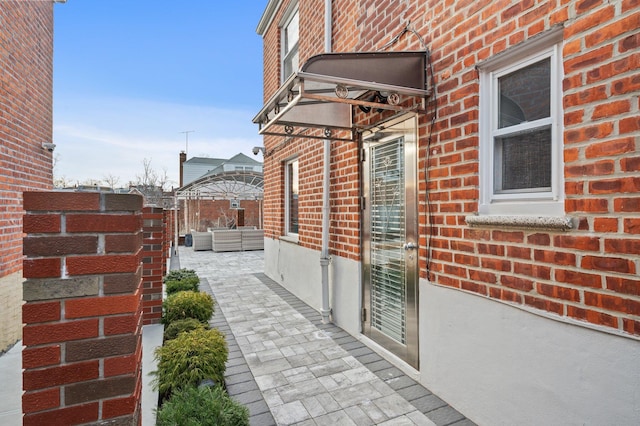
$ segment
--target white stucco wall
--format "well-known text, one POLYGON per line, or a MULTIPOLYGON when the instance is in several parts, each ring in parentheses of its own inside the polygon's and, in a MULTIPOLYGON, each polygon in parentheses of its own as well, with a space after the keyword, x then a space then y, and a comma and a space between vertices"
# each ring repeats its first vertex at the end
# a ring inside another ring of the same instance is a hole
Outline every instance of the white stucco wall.
MULTIPOLYGON (((419 299, 420 355, 420 370, 413 376, 433 392, 480 425, 640 425, 640 340, 552 319, 499 302, 460 291, 433 285, 420 279, 419 299)), ((321 310, 321 277, 318 251, 303 248, 293 243, 266 238, 265 243, 265 273, 315 309, 321 310)), ((330 266, 330 297, 334 323, 370 344, 360 333, 361 280, 359 262, 334 256, 330 266)))
MULTIPOLYGON (((321 281, 320 252, 302 247, 294 243, 269 238, 265 238, 265 274, 291 292, 310 306, 319 311, 322 304, 321 281)), ((359 315, 361 302, 360 267, 358 262, 336 256, 332 256, 329 268, 330 300, 333 323, 339 326, 352 335, 357 335, 360 331, 359 315)))
POLYGON ((290 291, 296 296, 312 307, 319 310, 321 305, 321 292, 320 285, 321 279, 319 261, 319 252, 303 248, 294 243, 269 238, 265 238, 265 274, 290 291))
POLYGON ((420 319, 421 383, 480 425, 640 425, 640 344, 637 340, 550 319, 498 302, 420 281, 420 319))
POLYGON ((332 319, 335 324, 354 336, 358 336, 361 331, 361 323, 360 318, 362 294, 361 275, 360 263, 356 261, 336 256, 332 256, 329 272, 330 280, 330 303, 332 310, 332 319))

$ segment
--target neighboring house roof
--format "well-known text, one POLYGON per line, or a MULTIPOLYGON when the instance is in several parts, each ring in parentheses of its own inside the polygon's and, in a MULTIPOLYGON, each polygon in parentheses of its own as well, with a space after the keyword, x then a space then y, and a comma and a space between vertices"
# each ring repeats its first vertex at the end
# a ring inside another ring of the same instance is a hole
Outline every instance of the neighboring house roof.
POLYGON ((188 160, 183 163, 183 188, 195 181, 205 177, 220 175, 230 171, 239 170, 254 171, 258 171, 257 167, 262 167, 262 163, 253 159, 245 154, 239 153, 229 159, 212 158, 204 157, 194 157, 188 160))
POLYGON ((183 164, 205 164, 213 166, 211 167, 216 167, 229 160, 216 158, 200 157, 193 157, 189 159, 183 164))
POLYGON ((245 154, 240 153, 235 156, 229 159, 224 161, 216 167, 210 170, 202 176, 216 175, 225 172, 225 165, 238 166, 262 166, 262 163, 259 162, 245 155, 245 154))
POLYGON ((255 166, 260 166, 263 164, 241 153, 239 153, 229 159, 212 158, 204 157, 193 157, 185 162, 184 165, 202 166, 204 165, 209 166, 209 172, 213 172, 219 168, 219 172, 223 171, 221 167, 227 164, 242 166, 240 165, 255 166))
POLYGON ((193 157, 183 163, 182 173, 183 173, 182 179, 183 185, 193 181, 206 174, 207 174, 223 165, 228 160, 219 158, 197 157, 193 157))
POLYGON ((257 166, 262 165, 262 163, 253 159, 242 153, 240 153, 232 157, 228 160, 225 161, 225 163, 230 163, 240 165, 246 165, 257 166))
POLYGON ((202 175, 202 177, 207 176, 220 174, 220 173, 224 172, 224 164, 221 165, 213 169, 202 175))

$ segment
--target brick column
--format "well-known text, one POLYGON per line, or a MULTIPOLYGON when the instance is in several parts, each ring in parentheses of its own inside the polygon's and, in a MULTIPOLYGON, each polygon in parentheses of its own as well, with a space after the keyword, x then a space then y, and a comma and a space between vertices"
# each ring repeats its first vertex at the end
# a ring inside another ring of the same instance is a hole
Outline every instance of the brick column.
MULTIPOLYGON (((175 210, 164 209, 165 236, 164 234, 165 242, 165 255, 169 258, 172 254, 171 249, 173 246, 174 238, 175 210)), ((165 265, 164 275, 166 275, 168 271, 167 262, 165 261, 164 267, 165 265)))
POLYGON ((143 325, 160 323, 162 312, 162 281, 166 267, 166 253, 164 249, 165 240, 164 209, 156 207, 144 207, 143 212, 143 230, 144 234, 143 247, 143 325))
POLYGON ((23 304, 23 401, 24 425, 123 424, 138 424, 140 416, 141 374, 141 311, 142 197, 137 195, 69 192, 25 192, 24 197, 24 233, 24 265, 23 304))

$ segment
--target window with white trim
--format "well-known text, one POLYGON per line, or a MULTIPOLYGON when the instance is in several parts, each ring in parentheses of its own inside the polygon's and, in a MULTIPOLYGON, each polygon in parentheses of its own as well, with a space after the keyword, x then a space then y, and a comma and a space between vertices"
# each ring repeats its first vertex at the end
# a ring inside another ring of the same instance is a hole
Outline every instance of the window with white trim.
POLYGON ((299 225, 298 218, 299 194, 298 161, 296 158, 285 163, 285 235, 290 236, 297 237, 299 225))
POLYGON ((299 15, 297 7, 287 16, 281 27, 282 45, 281 59, 282 81, 283 82, 298 69, 299 65, 298 45, 299 35, 299 15))
POLYGON ((558 42, 541 48, 538 41, 533 47, 525 46, 480 66, 480 171, 481 191, 479 214, 556 216, 564 214, 563 186, 561 82, 562 78, 561 57, 561 47, 558 42))

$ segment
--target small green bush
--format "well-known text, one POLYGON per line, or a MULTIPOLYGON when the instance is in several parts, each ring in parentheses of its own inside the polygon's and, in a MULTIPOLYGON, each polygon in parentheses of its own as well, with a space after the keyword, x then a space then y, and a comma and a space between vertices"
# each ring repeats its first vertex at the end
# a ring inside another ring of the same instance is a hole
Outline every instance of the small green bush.
POLYGON ((157 413, 157 426, 166 426, 182 425, 187 426, 249 426, 249 410, 234 400, 219 386, 214 387, 189 387, 175 393, 162 407, 157 413))
POLYGON ((186 269, 182 269, 174 270, 169 271, 169 272, 164 278, 164 282, 171 281, 177 281, 182 280, 186 278, 193 278, 193 277, 197 278, 197 274, 196 274, 195 270, 186 269))
POLYGON ((212 379, 215 383, 220 384, 224 381, 225 364, 228 357, 228 350, 224 334, 216 329, 196 329, 188 332, 181 333, 174 339, 168 341, 162 346, 156 349, 155 355, 158 362, 158 370, 154 372, 156 376, 154 383, 163 401, 175 391, 191 386, 195 386, 205 379, 212 379))
POLYGON ((185 319, 177 320, 173 322, 167 326, 164 332, 164 341, 172 340, 177 337, 180 333, 192 331, 196 329, 207 329, 209 328, 208 324, 204 324, 196 319, 194 318, 187 318, 185 319))
POLYGON ((183 279, 177 280, 166 280, 165 282, 167 295, 171 295, 180 291, 199 291, 199 277, 188 277, 183 279))
POLYGON ((166 326, 179 319, 194 318, 203 323, 207 323, 211 317, 214 311, 214 302, 212 298, 209 294, 203 292, 181 291, 168 296, 163 303, 163 316, 162 321, 166 326))

